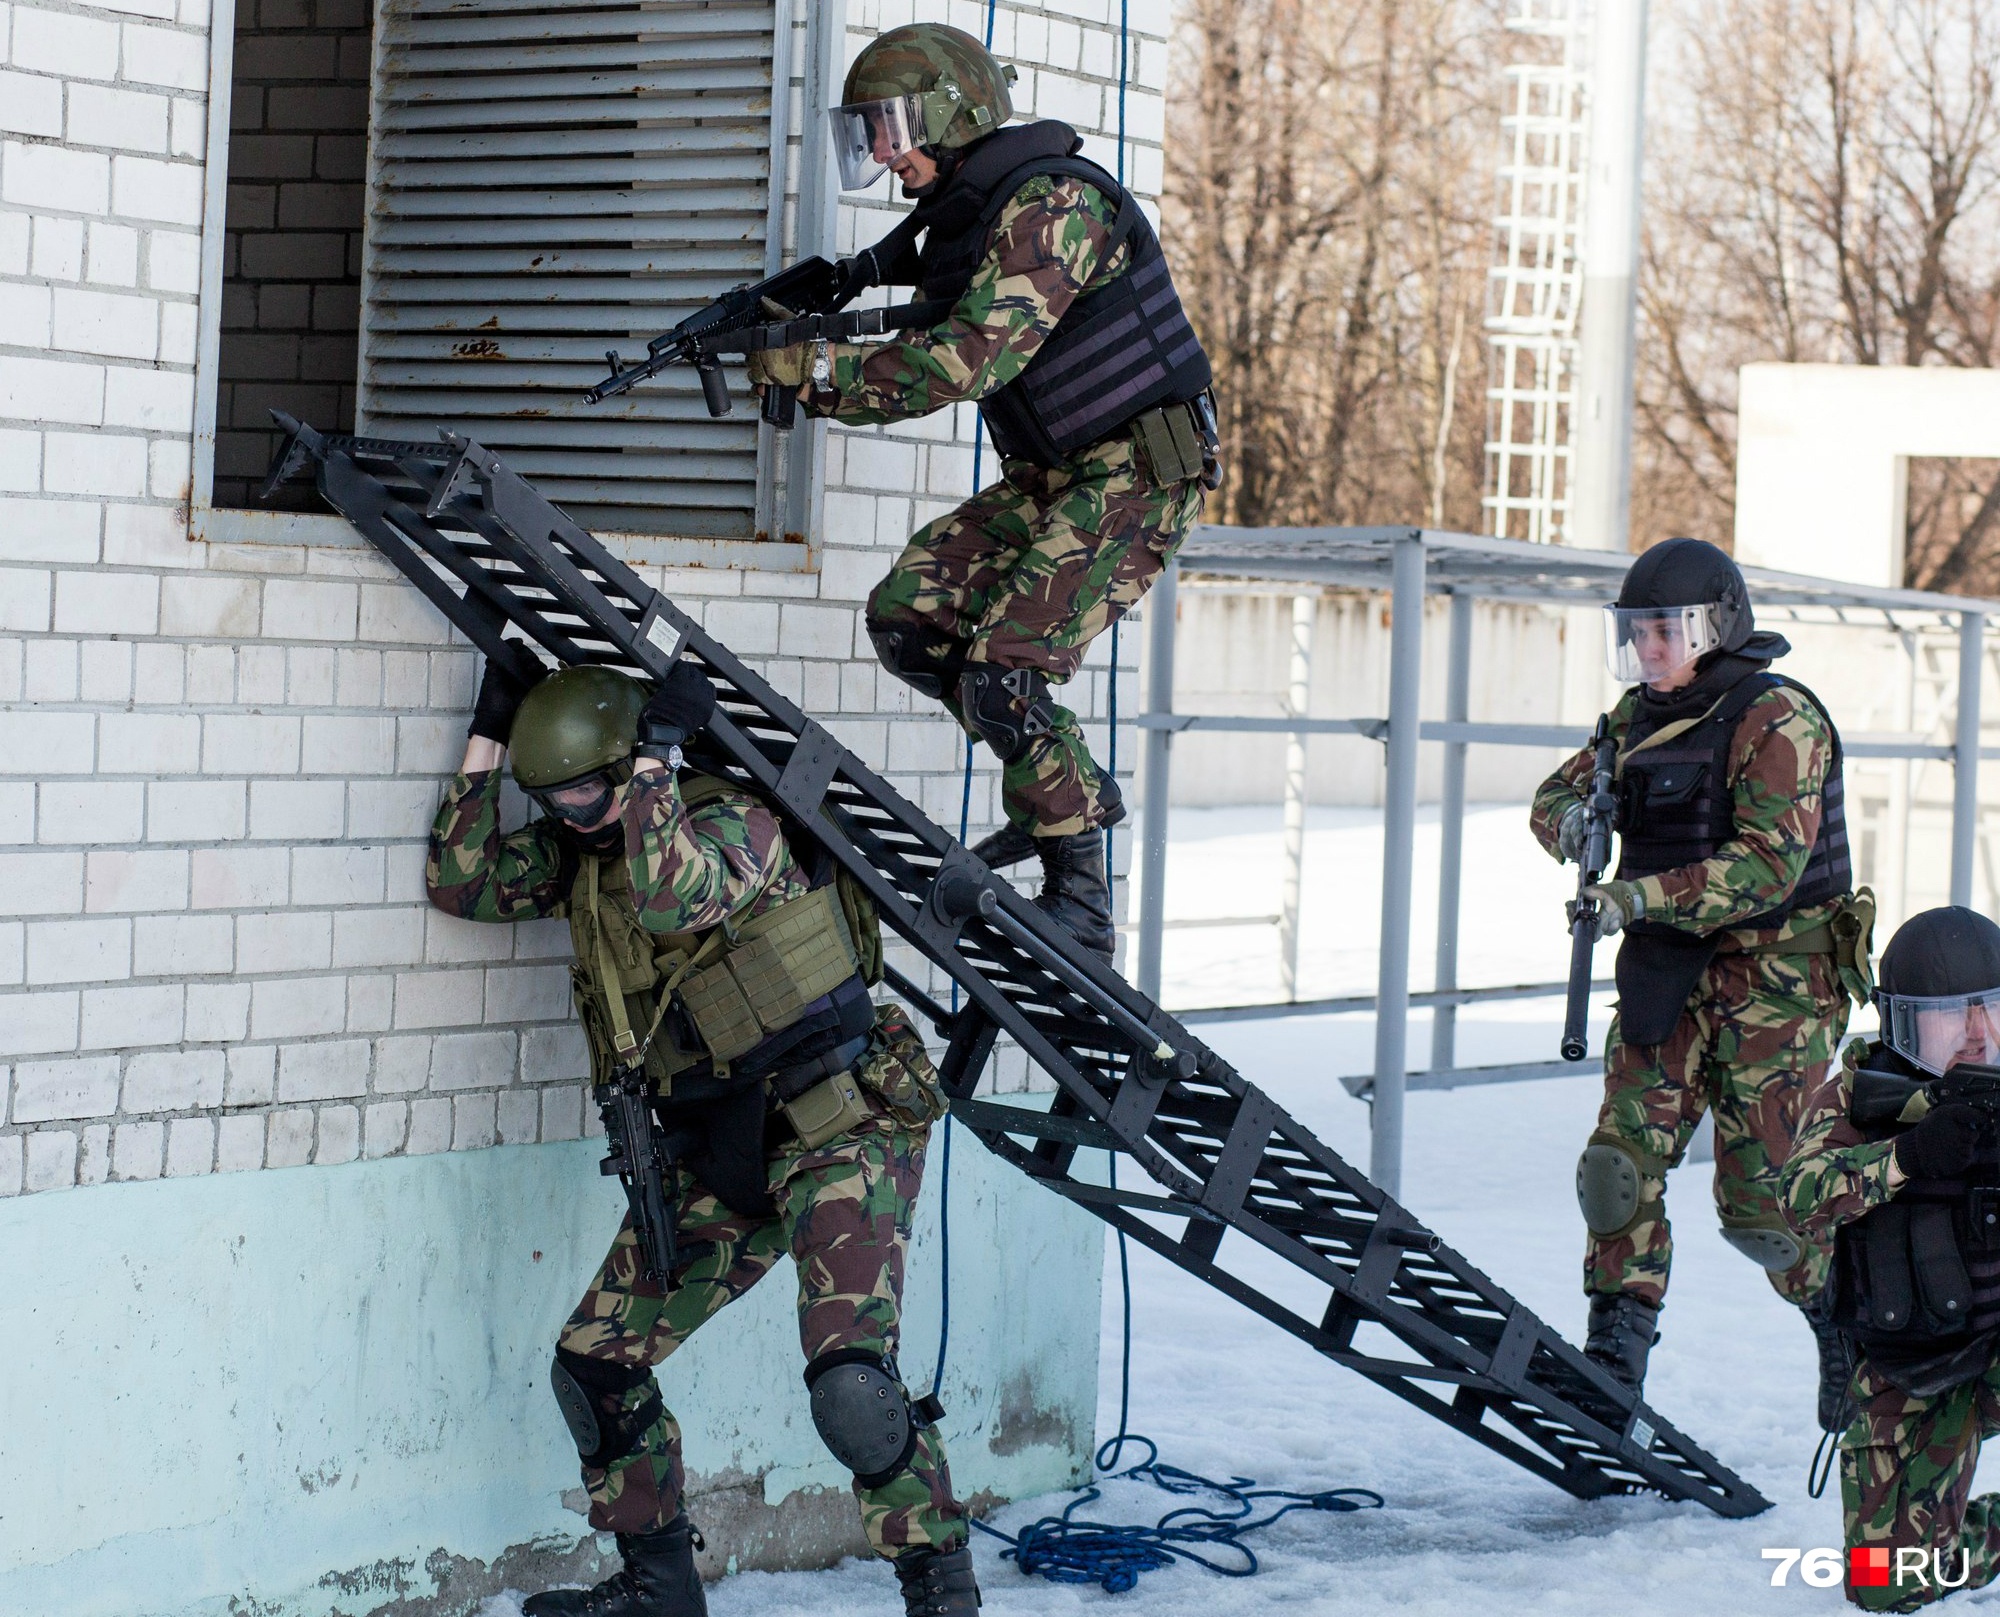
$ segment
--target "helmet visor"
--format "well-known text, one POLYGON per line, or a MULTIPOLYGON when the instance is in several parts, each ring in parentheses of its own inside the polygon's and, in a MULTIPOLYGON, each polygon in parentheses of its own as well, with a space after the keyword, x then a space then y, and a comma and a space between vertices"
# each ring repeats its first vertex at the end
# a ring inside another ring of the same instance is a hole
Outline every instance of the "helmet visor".
POLYGON ((2000 1066, 2000 988, 1971 995, 1924 997, 1879 993, 1878 998, 1884 1040, 1893 1050, 1928 1073, 1939 1076, 1960 1062, 2000 1066))
POLYGON ((924 143, 921 97, 913 93, 879 100, 849 104, 829 110, 834 146, 844 191, 865 189, 884 175, 895 159, 924 143))
POLYGON ((1718 609, 1712 603, 1679 607, 1605 607, 1607 664, 1620 683, 1654 683, 1667 678, 1721 644, 1718 609))
POLYGON ((629 765, 622 764, 553 786, 529 789, 529 794, 549 813, 578 828, 592 828, 607 817, 616 802, 618 788, 631 777, 629 765))

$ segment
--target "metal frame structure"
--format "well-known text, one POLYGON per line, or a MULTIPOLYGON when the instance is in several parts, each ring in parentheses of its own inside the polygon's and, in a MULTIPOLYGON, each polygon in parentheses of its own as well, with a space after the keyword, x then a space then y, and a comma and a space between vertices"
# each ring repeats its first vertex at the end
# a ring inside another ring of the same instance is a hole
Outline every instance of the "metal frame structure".
POLYGON ((884 923, 958 983, 965 1007, 951 1012, 892 971, 887 981, 935 1021, 947 1044, 942 1074, 957 1118, 1018 1169, 1405 1401, 1579 1498, 1650 1490, 1734 1517, 1759 1513, 1769 1502, 1621 1386, 1076 941, 487 450, 465 438, 425 445, 319 434, 288 420, 292 433, 273 480, 313 473, 320 492, 486 655, 530 674, 552 663, 611 665, 657 680, 678 660, 700 669, 717 687, 718 709, 702 737, 696 766, 759 794, 865 887, 884 923), (973 1098, 985 1063, 1002 1034, 1016 1041, 1057 1086, 1048 1111, 973 1098), (1245 1277, 1253 1248, 1291 1265, 1281 1296, 1245 1277), (1115 1171, 1098 1177, 1101 1149, 1115 1171))
MULTIPOLYGON (((1142 716, 1140 874, 1136 982, 1150 1000, 1159 998, 1172 737, 1192 731, 1362 735, 1385 744, 1383 895, 1377 994, 1178 1012, 1183 1024, 1292 1015, 1376 1011, 1373 1070, 1342 1081, 1372 1107, 1370 1177, 1393 1194, 1400 1183, 1405 1092, 1538 1077, 1580 1070, 1560 1060, 1468 1068, 1455 1065, 1455 1011, 1464 1004, 1561 995, 1563 982, 1466 989, 1457 984, 1457 957, 1466 749, 1470 744, 1578 748, 1586 742, 1589 727, 1469 722, 1473 601, 1483 598, 1563 606, 1597 605, 1614 598, 1630 556, 1407 527, 1247 529, 1198 527, 1179 553, 1177 572, 1216 580, 1387 591, 1391 607, 1389 713, 1385 718, 1256 717, 1175 712, 1176 570, 1156 584, 1149 602, 1149 696, 1142 716), (1418 747, 1425 741, 1445 745, 1437 948, 1432 990, 1412 994, 1408 984, 1418 747), (1444 720, 1421 720, 1423 601, 1431 593, 1452 598, 1444 720), (1412 1006, 1437 1008, 1430 1068, 1407 1071, 1407 1021, 1412 1006)), ((1832 622, 1907 627, 1913 617, 1947 621, 1959 632, 1958 693, 1953 744, 1879 733, 1842 738, 1848 758, 1949 759, 1954 765, 1951 902, 1971 903, 1977 825, 1978 760, 2000 752, 1979 744, 1983 622, 2000 603, 1910 590, 1882 589, 1746 567, 1757 609, 1829 617, 1832 622)))

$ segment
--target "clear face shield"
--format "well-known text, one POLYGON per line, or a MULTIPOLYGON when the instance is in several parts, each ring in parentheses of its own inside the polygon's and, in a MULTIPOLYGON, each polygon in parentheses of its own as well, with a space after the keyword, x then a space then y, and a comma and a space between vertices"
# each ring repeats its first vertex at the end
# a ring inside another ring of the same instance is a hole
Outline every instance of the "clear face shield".
POLYGON ((1929 1074, 1941 1076, 1957 1063, 2000 1065, 2000 988, 1978 994, 1930 997, 1878 994, 1884 1041, 1899 1054, 1929 1074))
POLYGON ((891 162, 926 142, 923 96, 910 94, 832 108, 829 113, 843 190, 866 189, 888 172, 891 162))
POLYGON ((1605 610, 1607 664, 1620 683, 1658 683, 1721 645, 1718 608, 1712 604, 1667 608, 1626 608, 1608 605, 1605 610))

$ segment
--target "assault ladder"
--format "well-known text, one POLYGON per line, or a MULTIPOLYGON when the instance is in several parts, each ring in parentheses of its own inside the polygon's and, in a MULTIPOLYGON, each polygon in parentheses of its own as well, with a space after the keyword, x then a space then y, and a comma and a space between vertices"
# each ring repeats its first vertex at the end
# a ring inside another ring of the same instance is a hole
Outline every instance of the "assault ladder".
POLYGON ((1024 898, 481 444, 448 434, 430 444, 325 434, 280 415, 288 435, 266 487, 312 473, 322 494, 482 652, 531 677, 555 664, 602 663, 659 679, 678 657, 701 667, 718 691, 701 766, 747 783, 802 824, 872 894, 883 922, 959 984, 965 1007, 950 1013, 897 973, 891 984, 936 1021, 947 1044, 942 1071, 956 1117, 1012 1165, 1386 1390, 1579 1498, 1651 1491, 1738 1518, 1767 1509, 1767 1500, 1618 1384, 1024 898), (1047 1112, 973 1098, 985 1062, 1004 1033, 1057 1085, 1047 1112), (1285 1301, 1233 1270, 1221 1246, 1232 1233, 1280 1257, 1297 1270, 1285 1301), (1120 1169, 1108 1185, 1089 1172, 1100 1150, 1120 1169))

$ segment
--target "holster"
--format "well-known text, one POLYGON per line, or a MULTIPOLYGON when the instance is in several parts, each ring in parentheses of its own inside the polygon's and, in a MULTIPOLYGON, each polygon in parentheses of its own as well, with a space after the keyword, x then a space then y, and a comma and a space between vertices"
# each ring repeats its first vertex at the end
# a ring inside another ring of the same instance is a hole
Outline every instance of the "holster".
POLYGON ((1656 930, 1642 923, 1626 932, 1615 962, 1620 1037, 1627 1043, 1642 1046, 1656 1046, 1668 1040, 1699 980, 1717 952, 1720 940, 1695 936, 1662 926, 1656 930))

